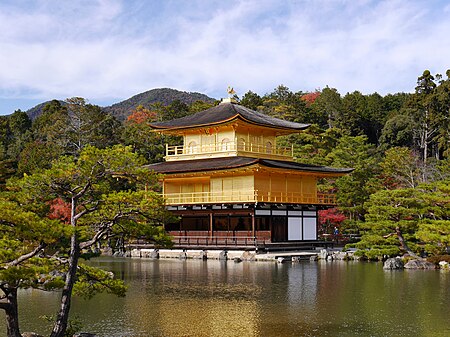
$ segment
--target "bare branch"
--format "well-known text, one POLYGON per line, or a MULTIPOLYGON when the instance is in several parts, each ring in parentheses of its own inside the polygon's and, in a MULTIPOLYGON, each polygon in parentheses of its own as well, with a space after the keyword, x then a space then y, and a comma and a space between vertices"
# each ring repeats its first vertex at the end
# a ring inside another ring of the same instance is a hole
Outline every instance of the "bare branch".
POLYGON ((67 264, 69 262, 67 258, 62 258, 55 255, 51 255, 53 256, 49 256, 50 259, 55 260, 61 263, 62 264, 67 264))
POLYGON ((78 199, 85 194, 87 190, 91 187, 91 182, 89 179, 88 181, 78 193, 74 196, 73 195, 73 199, 78 199))
POLYGON ((7 267, 10 267, 15 266, 37 255, 46 245, 47 244, 42 243, 41 244, 28 254, 25 254, 14 260, 6 264, 7 267))
POLYGON ((83 210, 75 216, 74 215, 74 220, 78 220, 81 217, 89 213, 91 213, 97 210, 98 208, 99 202, 97 201, 93 207, 89 208, 85 207, 85 209, 83 210))
POLYGON ((92 246, 103 238, 103 236, 107 235, 107 233, 110 228, 110 226, 107 226, 109 227, 98 231, 91 240, 86 241, 79 244, 80 249, 85 249, 92 246))
POLYGON ((106 235, 109 230, 110 230, 112 226, 118 222, 118 220, 125 218, 129 215, 128 214, 124 214, 120 212, 119 212, 109 221, 100 226, 97 232, 91 240, 86 241, 79 244, 80 248, 83 249, 87 248, 91 246, 102 239, 104 235, 106 235))

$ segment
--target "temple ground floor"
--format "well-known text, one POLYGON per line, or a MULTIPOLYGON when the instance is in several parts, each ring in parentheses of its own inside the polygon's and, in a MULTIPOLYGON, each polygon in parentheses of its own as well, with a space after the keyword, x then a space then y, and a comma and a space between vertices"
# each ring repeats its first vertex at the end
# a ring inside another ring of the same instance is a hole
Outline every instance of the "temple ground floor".
POLYGON ((324 206, 311 205, 262 203, 255 204, 233 204, 199 205, 168 206, 168 210, 179 217, 180 221, 175 223, 167 224, 165 229, 173 237, 174 247, 192 249, 192 248, 205 249, 214 247, 221 249, 244 249, 255 248, 261 250, 315 249, 316 246, 324 246, 333 244, 318 240, 318 210, 324 206))

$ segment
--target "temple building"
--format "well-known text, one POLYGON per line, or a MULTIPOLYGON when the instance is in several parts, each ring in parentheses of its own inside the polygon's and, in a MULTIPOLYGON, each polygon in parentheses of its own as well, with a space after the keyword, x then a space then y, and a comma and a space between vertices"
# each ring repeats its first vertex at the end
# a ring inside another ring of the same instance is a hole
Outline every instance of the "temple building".
POLYGON ((230 98, 222 101, 219 105, 192 115, 169 121, 150 124, 156 131, 168 135, 182 136, 183 144, 176 146, 166 146, 165 162, 148 165, 151 170, 163 174, 162 186, 167 208, 180 218, 180 222, 166 225, 166 229, 173 238, 176 247, 207 247, 211 246, 240 247, 266 247, 273 245, 315 243, 318 239, 318 210, 336 205, 334 194, 320 193, 317 189, 317 182, 319 178, 339 177, 353 170, 301 164, 294 161, 293 148, 281 148, 277 143, 277 137, 300 132, 310 126, 270 117, 237 104, 230 98))

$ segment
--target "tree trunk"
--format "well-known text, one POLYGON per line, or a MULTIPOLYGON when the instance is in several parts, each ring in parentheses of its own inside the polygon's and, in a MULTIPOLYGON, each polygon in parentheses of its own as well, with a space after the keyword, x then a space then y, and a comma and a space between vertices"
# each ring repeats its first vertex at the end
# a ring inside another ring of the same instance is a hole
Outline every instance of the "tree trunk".
POLYGON ((17 288, 8 288, 3 290, 6 296, 6 302, 0 303, 0 308, 5 310, 7 326, 7 337, 21 337, 19 326, 18 312, 17 293, 17 288))
POLYGON ((417 259, 422 259, 412 251, 407 244, 406 241, 405 241, 399 226, 398 225, 395 229, 395 230, 401 246, 404 251, 405 251, 411 256, 417 259))
POLYGON ((74 231, 71 237, 71 243, 70 252, 68 260, 68 269, 65 280, 65 284, 62 293, 60 310, 57 316, 51 335, 51 337, 64 337, 67 328, 70 310, 73 287, 76 280, 76 275, 80 253, 80 249, 78 240, 78 236, 76 231, 77 221, 76 213, 77 199, 73 196, 71 204, 71 225, 74 231))
POLYGON ((56 321, 50 336, 53 337, 63 337, 67 328, 71 304, 71 300, 73 287, 76 280, 76 275, 80 253, 77 239, 76 234, 73 234, 71 240, 71 250, 69 258, 69 265, 65 281, 65 285, 62 291, 61 304, 59 313, 58 313, 56 321))

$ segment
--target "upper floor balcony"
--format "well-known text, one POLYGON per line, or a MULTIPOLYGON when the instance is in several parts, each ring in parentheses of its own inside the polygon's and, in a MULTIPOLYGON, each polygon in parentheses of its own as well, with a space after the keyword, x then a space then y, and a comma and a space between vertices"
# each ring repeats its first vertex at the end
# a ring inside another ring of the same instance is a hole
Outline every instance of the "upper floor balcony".
POLYGON ((293 161, 293 147, 287 148, 279 147, 268 141, 265 145, 232 141, 224 141, 221 143, 199 145, 193 142, 187 145, 173 146, 166 145, 166 153, 165 160, 169 161, 195 159, 203 159, 220 157, 235 156, 253 157, 277 160, 293 161))
POLYGON ((336 196, 332 193, 304 193, 268 192, 254 190, 248 191, 233 191, 205 192, 171 193, 163 194, 167 205, 205 204, 224 203, 262 203, 266 202, 271 203, 313 204, 318 205, 336 205, 336 196))

